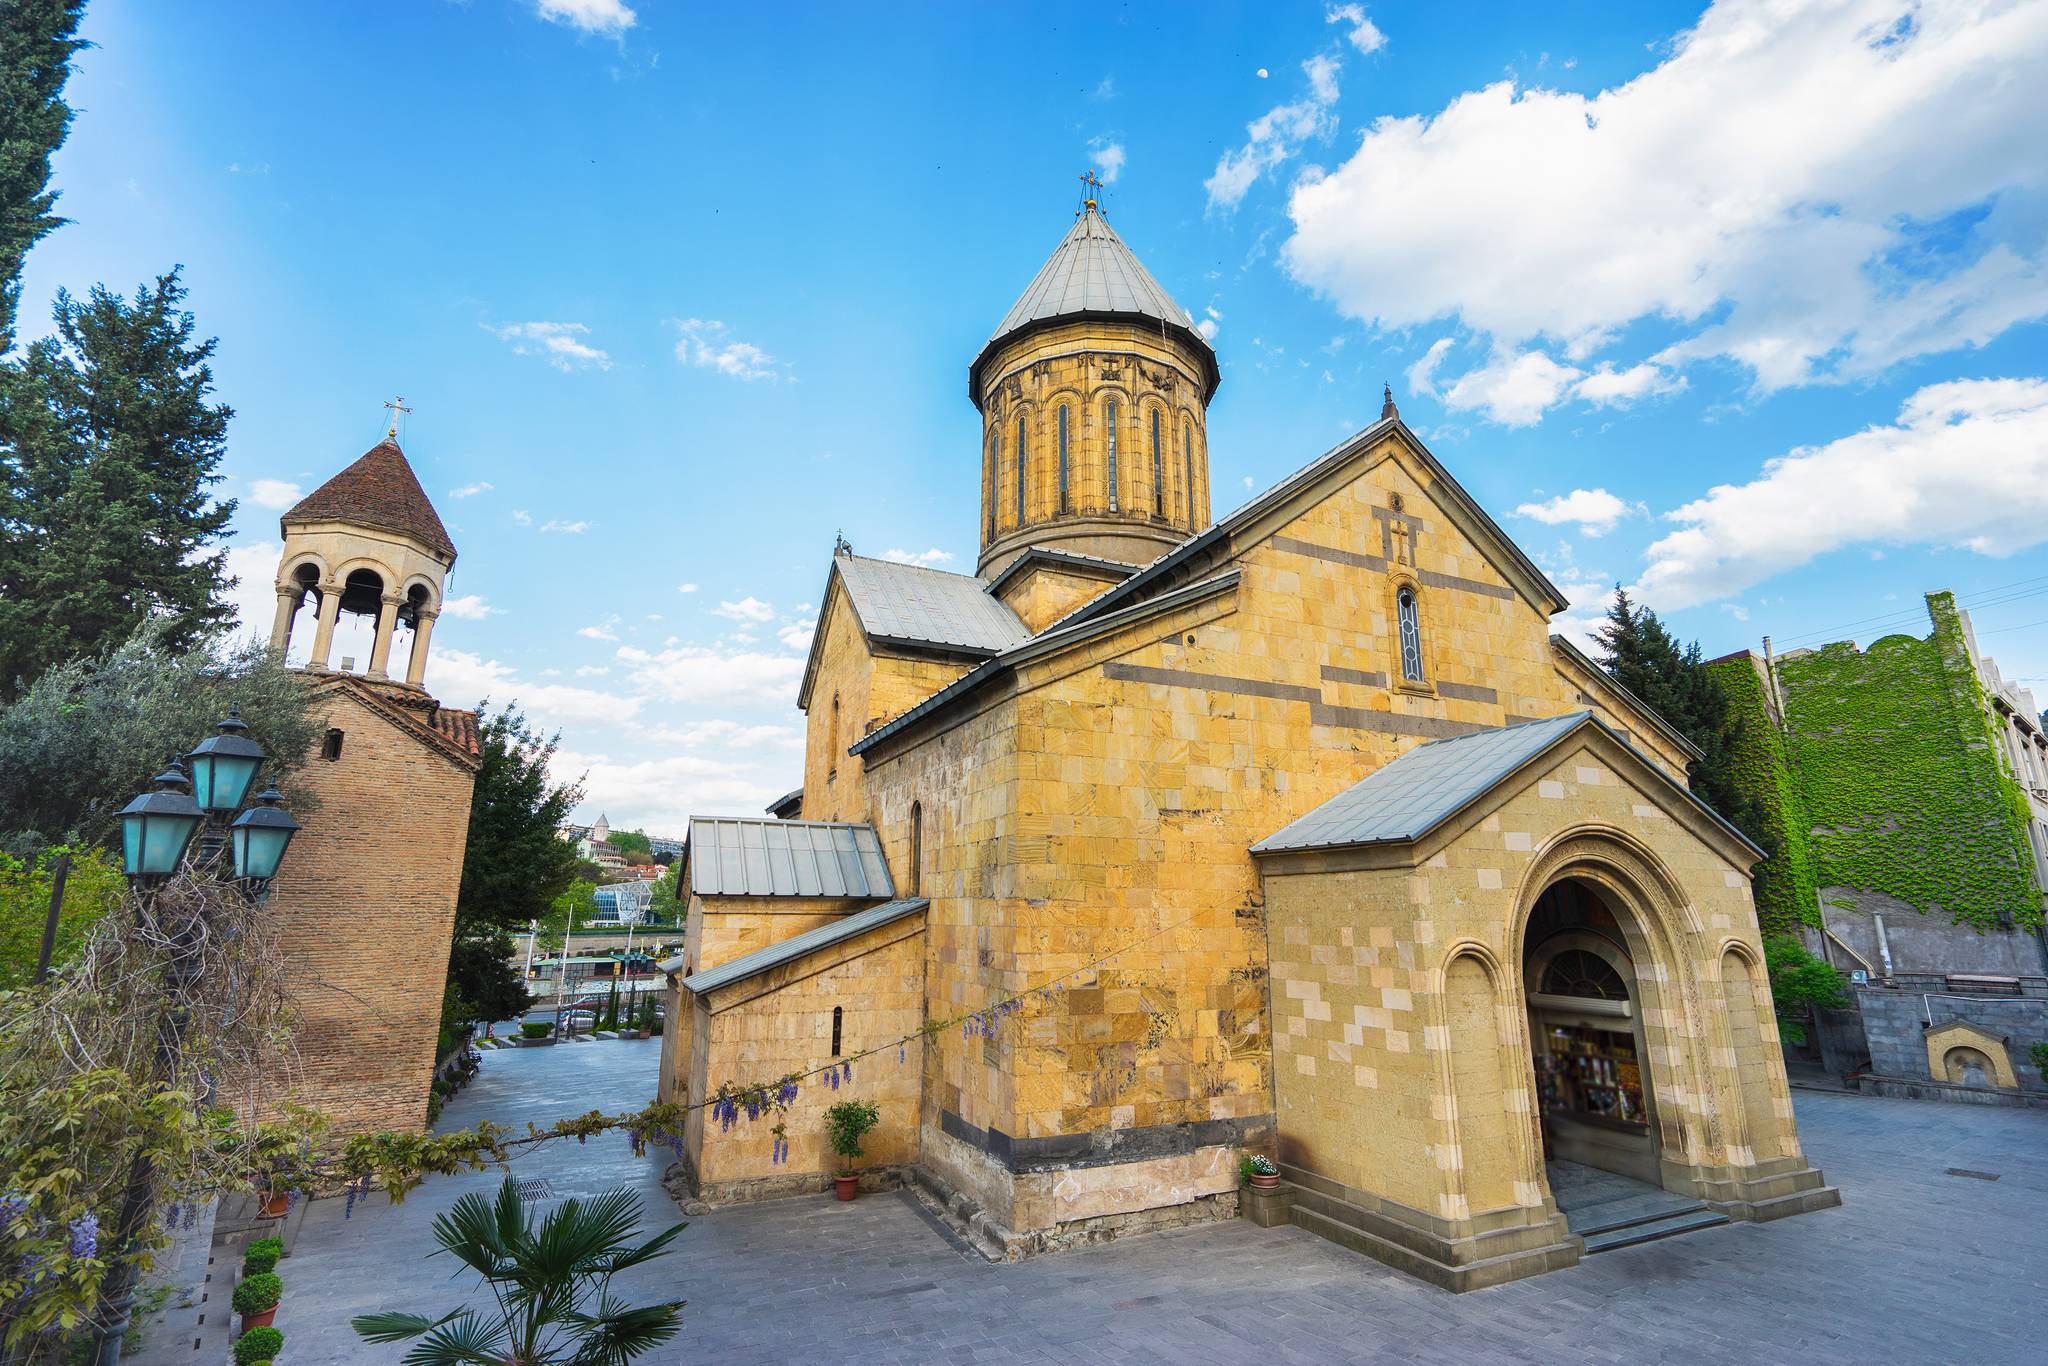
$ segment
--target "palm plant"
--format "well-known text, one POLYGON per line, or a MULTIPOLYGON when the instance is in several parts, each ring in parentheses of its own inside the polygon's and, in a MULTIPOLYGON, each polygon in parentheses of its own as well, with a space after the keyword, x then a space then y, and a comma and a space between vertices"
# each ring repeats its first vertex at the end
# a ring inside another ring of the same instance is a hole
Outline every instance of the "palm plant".
POLYGON ((351 1326, 372 1344, 422 1338, 401 1360, 409 1366, 621 1366, 679 1332, 682 1300, 632 1308, 613 1295, 609 1284, 614 1274, 662 1255, 686 1225, 679 1223, 635 1247, 640 1200, 628 1189, 613 1190, 586 1202, 570 1198, 537 1222, 508 1175, 492 1202, 477 1192, 462 1196, 432 1227, 438 1251, 449 1253, 481 1276, 496 1308, 457 1308, 435 1321, 421 1315, 392 1312, 355 1317, 351 1326))

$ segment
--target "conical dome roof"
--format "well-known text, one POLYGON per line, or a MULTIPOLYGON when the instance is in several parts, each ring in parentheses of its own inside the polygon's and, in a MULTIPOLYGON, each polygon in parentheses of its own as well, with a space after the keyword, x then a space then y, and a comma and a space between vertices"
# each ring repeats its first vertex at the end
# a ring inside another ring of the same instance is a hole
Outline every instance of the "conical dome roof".
POLYGON ((395 439, 386 438, 303 499, 280 517, 281 530, 295 523, 332 521, 396 532, 419 541, 451 567, 457 554, 446 530, 395 439))
POLYGON ((970 396, 979 404, 981 371, 996 352, 1018 336, 1040 328, 1079 319, 1133 321, 1156 325, 1189 344, 1200 356, 1205 372, 1204 400, 1212 395, 1220 379, 1213 347, 1195 328, 1191 319, 1135 256, 1090 200, 1071 229, 1003 319, 970 368, 970 396))

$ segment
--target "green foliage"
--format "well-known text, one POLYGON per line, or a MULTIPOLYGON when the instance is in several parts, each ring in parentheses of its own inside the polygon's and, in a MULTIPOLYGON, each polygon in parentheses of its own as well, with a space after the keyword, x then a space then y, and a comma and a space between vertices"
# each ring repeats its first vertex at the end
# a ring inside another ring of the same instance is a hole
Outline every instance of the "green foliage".
POLYGON ((31 981, 40 950, 52 889, 53 865, 58 854, 69 853, 73 859, 64 890, 51 968, 58 971, 74 956, 87 934, 122 899, 126 881, 117 863, 97 848, 50 849, 28 861, 0 853, 0 992, 23 987, 31 981))
POLYGON ((1758 816, 1732 771, 1732 752, 1740 740, 1741 721, 1714 674, 1705 667, 1697 641, 1681 648, 1652 611, 1634 604, 1618 586, 1599 638, 1607 673, 1700 749, 1702 757, 1689 765, 1689 787, 1703 801, 1753 838, 1758 816))
POLYGON ((289 802, 302 818, 313 803, 288 775, 309 753, 316 731, 305 686, 253 641, 221 654, 177 650, 169 622, 144 627, 96 662, 76 661, 46 671, 18 700, 0 707, 0 845, 22 854, 62 841, 105 843, 118 837, 117 811, 161 769, 170 755, 187 751, 210 734, 231 704, 239 705, 250 734, 274 759, 269 774, 283 773, 289 802))
POLYGON ((606 1004, 598 1027, 608 1031, 616 1031, 619 1027, 619 1000, 618 981, 614 979, 610 987, 606 1004))
POLYGON ((616 1274, 663 1256, 686 1225, 678 1223, 642 1243, 633 1243, 642 1203, 630 1190, 614 1190, 589 1201, 570 1199, 553 1209, 538 1225, 509 1175, 489 1203, 479 1193, 466 1194, 433 1223, 438 1256, 446 1252, 477 1273, 490 1293, 486 1309, 460 1308, 437 1319, 397 1312, 358 1316, 351 1325, 368 1342, 382 1344, 420 1338, 403 1359, 407 1366, 454 1366, 463 1363, 545 1366, 550 1363, 625 1363, 674 1337, 681 1327, 681 1301, 632 1308, 613 1296, 610 1282, 616 1274))
POLYGON ((879 1122, 879 1109, 872 1103, 848 1100, 835 1104, 826 1111, 825 1117, 829 1145, 840 1158, 843 1173, 851 1170, 851 1164, 863 1156, 863 1139, 879 1122))
POLYGON ((1772 719, 1759 674, 1746 655, 1706 666, 1720 682, 1739 723, 1727 754, 1734 783, 1746 794, 1746 805, 1755 815, 1751 832, 1769 856, 1754 869, 1753 893, 1761 929, 1765 936, 1787 934, 1798 924, 1820 925, 1810 843, 1811 823, 1780 732, 1772 719))
POLYGON ((1278 1168, 1268 1157, 1256 1154, 1248 1154, 1240 1158, 1239 1169, 1241 1183, 1246 1183, 1254 1176, 1272 1176, 1278 1174, 1278 1168))
POLYGON ((248 1275, 236 1285, 232 1295, 232 1305, 237 1314, 250 1315, 274 1308, 280 1302, 283 1286, 282 1278, 275 1271, 264 1271, 248 1275))
POLYGON ((654 1031, 657 1026, 656 1008, 654 998, 650 992, 642 996, 637 1013, 636 1028, 641 1031, 654 1031))
POLYGON ((2048 1042, 2035 1041, 2029 1045, 2029 1058, 2044 1083, 2048 1083, 2048 1042))
POLYGON ((1781 1034, 1794 1043, 1805 1043, 1805 1024, 1810 1008, 1840 1009, 1850 1002, 1838 971, 1806 949, 1800 941, 1789 935, 1776 935, 1764 939, 1767 970, 1776 1014, 1779 1018, 1781 1034))
POLYGON ((608 840, 630 864, 646 864, 652 861, 651 839, 641 830, 626 832, 612 831, 608 840))
POLYGON ((283 1254, 282 1239, 273 1236, 252 1241, 246 1248, 243 1273, 248 1276, 270 1271, 276 1266, 283 1254))
POLYGON ((448 984, 461 1003, 458 1019, 471 1023, 515 1019, 532 1006, 533 998, 514 960, 513 936, 503 929, 489 927, 461 934, 452 940, 448 984))
POLYGON ((659 924, 680 925, 686 916, 686 907, 680 896, 681 863, 674 863, 653 886, 648 914, 651 922, 659 924))
POLYGON ((553 900, 547 912, 540 920, 539 933, 543 942, 559 945, 565 935, 582 930, 590 924, 596 913, 593 884, 579 879, 573 882, 553 900))
POLYGON ((259 1363, 271 1361, 281 1349, 285 1340, 281 1331, 268 1325, 251 1329, 238 1337, 232 1347, 233 1359, 237 1366, 255 1366, 259 1363))
POLYGON ((520 1030, 523 1036, 530 1039, 547 1037, 553 1030, 553 1025, 546 1021, 530 1021, 521 1023, 520 1030))
POLYGON ((85 0, 11 0, 0 8, 0 355, 12 349, 24 258, 36 242, 66 221, 53 213, 57 194, 49 188, 52 156, 65 141, 73 111, 62 98, 73 55, 88 45, 75 37, 85 0))
POLYGON ((1938 593, 1928 598, 1935 629, 1925 641, 1901 635, 1884 637, 1862 653, 1843 643, 1779 663, 1787 709, 1788 751, 1810 825, 1813 884, 1882 891, 1923 911, 1939 910, 1986 931, 2014 921, 2031 929, 2040 924, 2040 899, 2033 885, 2025 798, 2008 772, 1971 664, 1952 597, 1938 593))
POLYGON ((0 697, 13 696, 50 666, 103 654, 149 622, 159 622, 167 648, 182 653, 217 635, 233 618, 223 541, 236 503, 212 498, 232 410, 211 402, 213 340, 198 340, 175 269, 126 299, 97 285, 83 302, 60 291, 53 310, 58 335, 32 343, 0 384, 0 475, 5 479, 0 560, 0 697))

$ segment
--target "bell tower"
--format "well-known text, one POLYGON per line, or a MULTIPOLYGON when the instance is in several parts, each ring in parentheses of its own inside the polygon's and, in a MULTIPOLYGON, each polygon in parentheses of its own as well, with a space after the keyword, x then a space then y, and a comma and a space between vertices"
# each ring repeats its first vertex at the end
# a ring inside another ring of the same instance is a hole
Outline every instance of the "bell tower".
POLYGON ((402 686, 422 691, 433 625, 442 606, 445 580, 457 557, 454 546, 397 442, 395 425, 386 438, 282 515, 280 524, 284 545, 276 580, 277 606, 269 648, 282 659, 291 644, 295 620, 309 598, 317 604, 313 641, 306 665, 309 672, 330 672, 335 625, 343 612, 375 619, 373 642, 364 678, 398 684, 391 674, 391 655, 397 626, 409 626, 413 634, 410 656, 403 665, 402 686))
POLYGON ((1205 410, 1220 381, 1216 352, 1109 225, 1096 198, 1100 186, 1091 173, 1077 220, 970 366, 970 396, 983 416, 979 574, 991 579, 1030 547, 1073 552, 1133 565, 1147 563, 1211 521, 1205 410))

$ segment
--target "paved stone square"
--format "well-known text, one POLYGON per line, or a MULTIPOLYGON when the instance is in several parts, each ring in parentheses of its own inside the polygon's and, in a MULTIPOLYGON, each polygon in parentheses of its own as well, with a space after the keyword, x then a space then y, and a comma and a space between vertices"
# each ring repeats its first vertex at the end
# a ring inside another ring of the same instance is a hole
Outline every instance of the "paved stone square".
MULTIPOLYGON (((1592 1257, 1572 1270, 1461 1296, 1439 1291, 1293 1228, 1262 1230, 1240 1219, 999 1267, 957 1249, 907 1194, 868 1196, 845 1206, 824 1195, 736 1208, 692 1219, 673 1255, 618 1282, 629 1299, 687 1298, 684 1332, 652 1361, 777 1362, 1599 1362, 1996 1363, 2043 1360, 2048 1311, 2048 1117, 2042 1113, 1796 1092, 1806 1151, 1844 1193, 1844 1207, 1762 1226, 1734 1225, 1592 1257), (1946 1174, 1952 1168, 1998 1174, 1996 1182, 1946 1174)), ((436 1179, 395 1208, 378 1195, 345 1221, 340 1201, 315 1202, 283 1272, 289 1285, 281 1315, 288 1364, 397 1362, 403 1350, 363 1346, 346 1327, 349 1316, 379 1308, 445 1313, 474 1287, 443 1258, 427 1260, 431 1219, 465 1190, 495 1187, 495 1172, 436 1179)), ((487 1054, 477 1082, 447 1107, 442 1124, 541 1122, 595 1107, 626 1108, 652 1091, 658 1042, 601 1041, 487 1054)), ((657 1182, 665 1154, 636 1160, 621 1137, 552 1147, 516 1162, 516 1176, 546 1178, 559 1197, 629 1184, 647 1196, 650 1230, 672 1211, 657 1182)))

